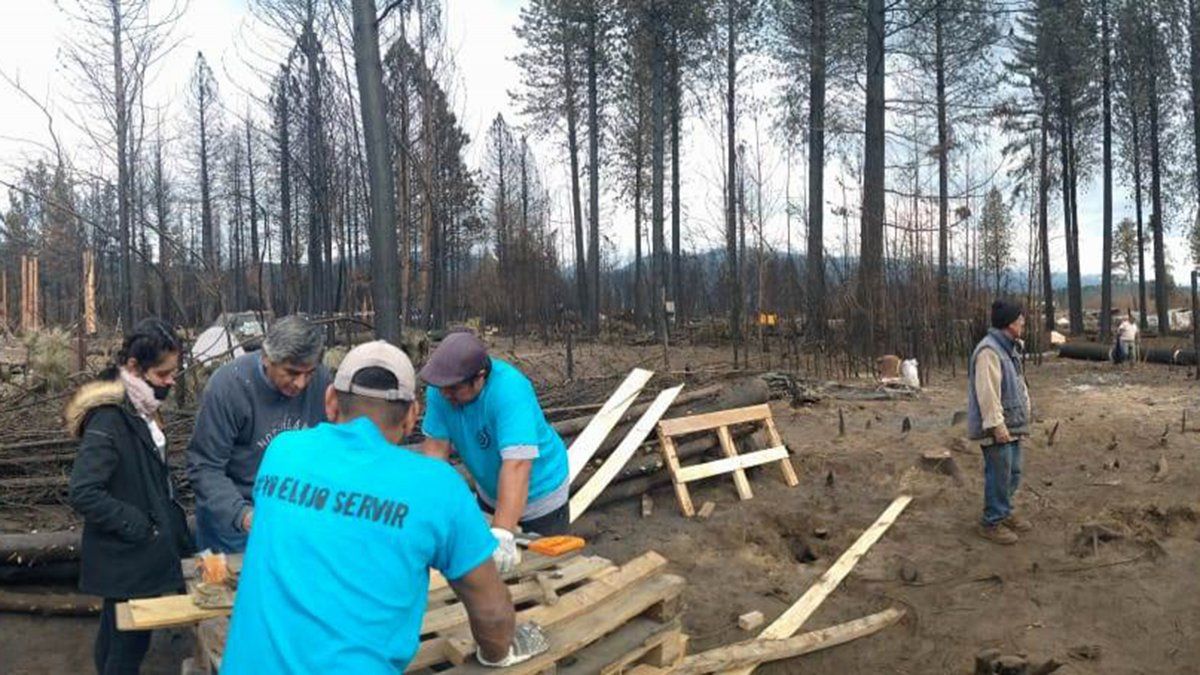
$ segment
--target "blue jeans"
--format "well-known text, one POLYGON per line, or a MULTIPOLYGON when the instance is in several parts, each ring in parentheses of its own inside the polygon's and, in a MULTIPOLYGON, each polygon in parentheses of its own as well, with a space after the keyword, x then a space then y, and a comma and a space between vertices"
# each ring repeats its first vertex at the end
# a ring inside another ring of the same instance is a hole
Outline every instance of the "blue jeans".
POLYGON ((196 510, 196 538, 198 550, 210 549, 215 553, 223 552, 228 554, 237 553, 244 553, 248 542, 248 537, 246 533, 238 532, 230 526, 222 528, 211 513, 199 506, 196 510))
POLYGON ((984 511, 982 521, 985 526, 995 526, 1010 516, 1012 512, 1011 500, 1020 484, 1021 472, 1021 452, 1019 439, 1008 443, 983 446, 984 464, 984 511))

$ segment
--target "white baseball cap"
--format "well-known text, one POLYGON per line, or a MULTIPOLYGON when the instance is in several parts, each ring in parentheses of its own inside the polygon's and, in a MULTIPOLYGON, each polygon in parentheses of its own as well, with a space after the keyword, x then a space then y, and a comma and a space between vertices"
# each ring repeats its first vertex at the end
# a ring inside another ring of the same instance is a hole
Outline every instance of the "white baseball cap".
POLYGON ((393 401, 411 401, 415 400, 416 380, 413 366, 408 356, 399 348, 383 340, 378 340, 359 345, 350 350, 342 360, 337 370, 333 385, 336 391, 367 397, 393 401), (354 384, 353 380, 356 374, 367 368, 380 368, 391 373, 397 381, 397 386, 392 389, 376 389, 354 384))

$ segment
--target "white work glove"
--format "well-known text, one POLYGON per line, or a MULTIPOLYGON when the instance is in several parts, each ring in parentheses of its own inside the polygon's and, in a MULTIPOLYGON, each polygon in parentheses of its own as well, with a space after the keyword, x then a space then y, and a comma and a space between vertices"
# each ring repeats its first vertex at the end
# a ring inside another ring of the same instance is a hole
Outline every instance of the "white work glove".
POLYGON ((485 659, 481 650, 477 650, 476 656, 480 663, 485 666, 498 668, 510 666, 521 663, 547 651, 550 645, 540 626, 535 623, 525 623, 517 626, 507 655, 499 661, 490 662, 485 659))
POLYGON ((490 529, 499 544, 493 553, 493 559, 499 572, 503 575, 513 571, 521 563, 521 556, 513 533, 503 528, 495 527, 490 529))

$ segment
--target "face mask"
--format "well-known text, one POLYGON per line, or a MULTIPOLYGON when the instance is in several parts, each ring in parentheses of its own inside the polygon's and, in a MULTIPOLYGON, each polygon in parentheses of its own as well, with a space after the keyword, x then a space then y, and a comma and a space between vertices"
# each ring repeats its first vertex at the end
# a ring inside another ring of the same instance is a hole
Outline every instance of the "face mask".
POLYGON ((171 385, 161 386, 152 384, 150 385, 153 390, 155 399, 159 401, 163 401, 167 399, 171 390, 171 385))

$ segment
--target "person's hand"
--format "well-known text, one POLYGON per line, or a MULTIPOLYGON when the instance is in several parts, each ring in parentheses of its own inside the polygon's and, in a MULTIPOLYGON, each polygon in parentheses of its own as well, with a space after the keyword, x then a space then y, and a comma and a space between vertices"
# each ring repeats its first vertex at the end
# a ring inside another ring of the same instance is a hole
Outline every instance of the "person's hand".
POLYGON ((1006 444, 1012 442, 1013 439, 1005 425, 999 425, 993 431, 993 436, 996 442, 1000 444, 1006 444))
POLYGON ((493 554, 493 559, 500 574, 503 575, 515 570, 521 561, 521 556, 513 533, 506 529, 492 526, 491 531, 499 543, 493 554))
POLYGON ((547 651, 550 645, 540 626, 535 623, 525 623, 517 626, 507 655, 499 661, 491 662, 484 657, 481 650, 477 650, 477 658, 482 665, 490 667, 506 667, 521 663, 547 651))
POLYGON ((242 529, 244 533, 249 533, 251 528, 253 517, 254 512, 253 508, 249 508, 244 514, 242 520, 242 529))

